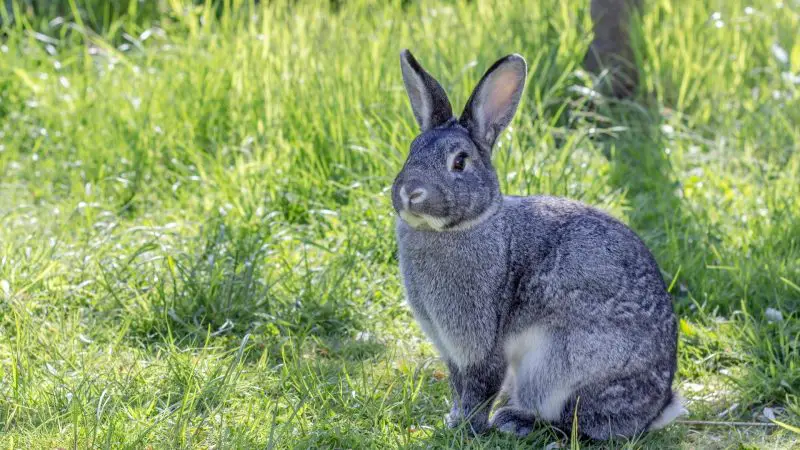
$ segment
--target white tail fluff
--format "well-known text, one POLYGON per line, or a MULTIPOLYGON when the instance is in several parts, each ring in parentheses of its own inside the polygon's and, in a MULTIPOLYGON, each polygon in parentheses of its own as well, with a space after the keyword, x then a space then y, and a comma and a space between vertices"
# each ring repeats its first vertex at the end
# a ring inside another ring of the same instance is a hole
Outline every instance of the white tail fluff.
POLYGON ((675 392, 673 395, 671 402, 665 407, 657 418, 652 422, 648 428, 651 431, 663 428, 679 417, 689 413, 683 405, 683 398, 675 392))

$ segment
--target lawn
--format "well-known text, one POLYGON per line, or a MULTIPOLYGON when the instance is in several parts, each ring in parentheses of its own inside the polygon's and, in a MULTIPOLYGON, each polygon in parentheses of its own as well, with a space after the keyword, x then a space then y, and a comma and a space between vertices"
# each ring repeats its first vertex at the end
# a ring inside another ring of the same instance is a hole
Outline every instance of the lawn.
POLYGON ((681 320, 677 388, 686 398, 690 416, 662 431, 613 445, 631 448, 799 448, 800 426, 800 34, 800 4, 795 0, 648 0, 635 41, 642 82, 635 99, 618 101, 594 94, 580 63, 591 39, 588 0, 432 2, 362 0, 347 2, 228 1, 191 7, 177 1, 70 1, 46 14, 18 6, 13 23, 6 14, 0 33, 0 448, 527 448, 558 444, 592 449, 597 443, 569 441, 543 424, 524 440, 493 433, 478 437, 443 426, 448 398, 447 373, 404 303, 398 268, 389 188, 417 131, 399 73, 399 51, 407 46, 448 91, 457 111, 490 63, 514 51, 529 61, 529 79, 520 109, 493 157, 506 194, 558 194, 599 206, 630 225, 653 250, 681 320))

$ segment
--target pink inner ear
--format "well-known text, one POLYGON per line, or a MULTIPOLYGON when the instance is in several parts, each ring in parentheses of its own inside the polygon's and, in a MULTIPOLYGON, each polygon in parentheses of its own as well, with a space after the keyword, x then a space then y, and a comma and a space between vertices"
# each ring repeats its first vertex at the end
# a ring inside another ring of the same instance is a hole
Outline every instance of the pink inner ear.
POLYGON ((505 115, 509 108, 513 106, 513 97, 521 82, 520 72, 509 65, 508 67, 500 67, 491 75, 485 88, 482 93, 481 111, 484 121, 490 123, 505 115))

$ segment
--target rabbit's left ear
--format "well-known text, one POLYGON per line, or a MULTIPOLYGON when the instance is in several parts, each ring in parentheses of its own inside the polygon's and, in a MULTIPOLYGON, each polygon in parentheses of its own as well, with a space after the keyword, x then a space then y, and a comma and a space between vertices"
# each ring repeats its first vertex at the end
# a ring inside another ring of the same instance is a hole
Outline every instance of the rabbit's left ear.
POLYGON ((408 49, 404 49, 400 56, 402 75, 403 79, 413 112, 422 132, 443 124, 452 118, 452 108, 446 93, 439 83, 429 74, 420 65, 408 49))
POLYGON ((491 149, 500 133, 507 127, 516 112, 523 90, 527 74, 527 66, 523 57, 517 54, 511 54, 497 61, 486 73, 480 81, 470 97, 459 121, 464 126, 469 130, 473 138, 481 144, 491 149))

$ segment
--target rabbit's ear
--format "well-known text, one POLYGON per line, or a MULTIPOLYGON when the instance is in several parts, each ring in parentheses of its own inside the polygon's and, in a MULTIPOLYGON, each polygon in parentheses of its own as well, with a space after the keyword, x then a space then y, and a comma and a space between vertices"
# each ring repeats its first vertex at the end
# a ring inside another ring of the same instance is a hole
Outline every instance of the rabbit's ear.
POLYGON ((497 61, 486 73, 480 81, 467 102, 465 109, 460 119, 461 124, 467 128, 474 139, 490 149, 494 144, 497 138, 510 122, 516 112, 523 90, 527 73, 527 66, 523 57, 517 54, 511 54, 497 61))
POLYGON ((414 115, 423 132, 440 125, 452 118, 452 108, 445 92, 441 85, 421 67, 409 50, 405 49, 401 52, 400 59, 403 79, 414 115))

